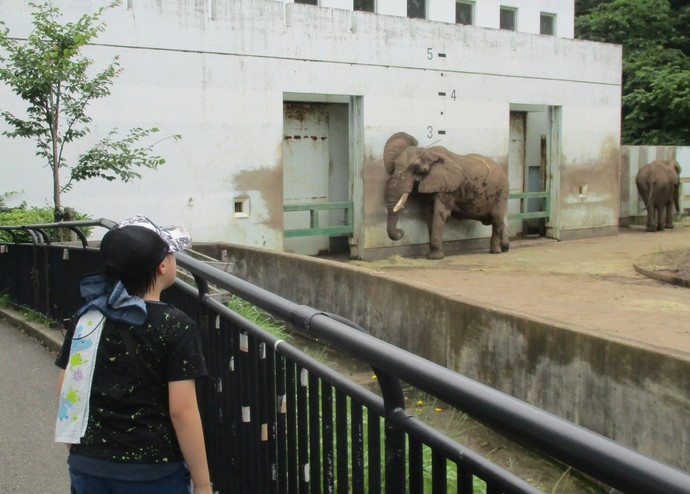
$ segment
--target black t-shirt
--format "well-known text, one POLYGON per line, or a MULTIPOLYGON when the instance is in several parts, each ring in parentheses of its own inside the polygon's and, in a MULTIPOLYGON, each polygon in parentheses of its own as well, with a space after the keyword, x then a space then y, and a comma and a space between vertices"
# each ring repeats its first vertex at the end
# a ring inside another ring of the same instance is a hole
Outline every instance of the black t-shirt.
MULTIPOLYGON (((183 461, 169 414, 168 397, 168 382, 191 379, 206 375, 206 366, 202 355, 198 329, 194 321, 177 308, 164 303, 147 301, 147 322, 142 326, 133 326, 106 320, 98 347, 89 406, 89 419, 85 434, 80 443, 72 446, 71 453, 97 459, 116 462, 153 464, 183 461), (127 331, 131 336, 130 341, 135 350, 135 355, 130 355, 121 331, 127 331)), ((64 370, 67 366, 74 327, 69 330, 55 363, 64 370)))

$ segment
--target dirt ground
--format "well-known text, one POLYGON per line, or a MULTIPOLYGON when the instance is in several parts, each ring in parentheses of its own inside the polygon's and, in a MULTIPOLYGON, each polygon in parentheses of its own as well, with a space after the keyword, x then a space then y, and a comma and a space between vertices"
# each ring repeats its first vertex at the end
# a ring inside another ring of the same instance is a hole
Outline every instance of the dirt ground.
POLYGON ((687 218, 673 229, 660 232, 646 232, 642 226, 620 228, 618 235, 560 242, 543 239, 514 240, 508 253, 493 255, 486 252, 453 255, 439 261, 395 257, 375 262, 353 262, 359 266, 376 271, 378 274, 455 298, 491 305, 495 308, 547 321, 556 321, 576 330, 622 341, 690 359, 690 222, 687 218))

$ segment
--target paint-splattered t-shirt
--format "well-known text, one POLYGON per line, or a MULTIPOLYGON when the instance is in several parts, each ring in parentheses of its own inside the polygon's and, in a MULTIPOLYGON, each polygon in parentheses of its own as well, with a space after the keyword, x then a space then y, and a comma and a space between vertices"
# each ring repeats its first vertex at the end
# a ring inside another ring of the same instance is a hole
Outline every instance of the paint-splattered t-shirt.
MULTIPOLYGON (((156 464, 182 461, 182 456, 169 414, 167 382, 191 379, 206 375, 206 366, 202 355, 198 329, 194 321, 181 311, 165 303, 147 301, 147 321, 143 326, 135 327, 109 320, 105 324, 98 349, 89 406, 89 420, 85 434, 80 443, 72 446, 71 454, 115 462, 156 464), (130 355, 121 333, 123 329, 129 333, 137 355, 130 355)), ((73 329, 70 329, 55 364, 64 369, 67 365, 73 329)))

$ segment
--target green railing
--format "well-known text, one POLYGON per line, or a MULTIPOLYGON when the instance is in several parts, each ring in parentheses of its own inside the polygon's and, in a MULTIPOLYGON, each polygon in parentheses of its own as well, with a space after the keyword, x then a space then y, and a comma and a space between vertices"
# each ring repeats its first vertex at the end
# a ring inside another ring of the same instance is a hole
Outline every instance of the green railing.
POLYGON ((508 220, 523 219, 548 218, 550 217, 550 194, 547 192, 525 192, 521 193, 509 193, 509 200, 520 200, 520 213, 512 213, 508 215, 508 220), (544 199, 542 210, 528 212, 527 210, 529 202, 529 199, 544 199))
POLYGON ((286 230, 284 232, 284 237, 288 238, 297 237, 323 235, 343 235, 353 233, 353 202, 335 202, 331 203, 324 203, 298 204, 284 205, 284 213, 308 212, 310 216, 309 228, 301 228, 286 230), (329 210, 337 210, 340 209, 344 210, 344 224, 335 226, 320 226, 320 211, 329 210))

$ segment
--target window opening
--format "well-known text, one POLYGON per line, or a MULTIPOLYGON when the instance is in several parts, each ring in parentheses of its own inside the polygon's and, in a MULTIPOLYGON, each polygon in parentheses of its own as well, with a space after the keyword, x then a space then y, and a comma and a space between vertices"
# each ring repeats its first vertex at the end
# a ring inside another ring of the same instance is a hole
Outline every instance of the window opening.
POLYGON ((318 0, 295 0, 295 3, 307 4, 312 5, 318 5, 318 0))
POLYGON ((236 218, 249 218, 249 197, 244 196, 242 197, 236 197, 234 200, 234 209, 233 216, 236 218))
POLYGON ((517 10, 513 8, 501 7, 500 10, 500 29, 515 31, 516 29, 516 18, 517 10))
POLYGON ((456 23, 466 25, 474 25, 474 4, 469 2, 456 1, 456 23))
POLYGON ((547 13, 540 13, 540 34, 547 35, 555 35, 555 15, 547 13))
POLYGON ((375 0, 354 0, 353 7, 355 11, 375 12, 375 0))
POLYGON ((411 18, 415 18, 426 19, 426 9, 425 0, 407 0, 407 17, 411 18))

